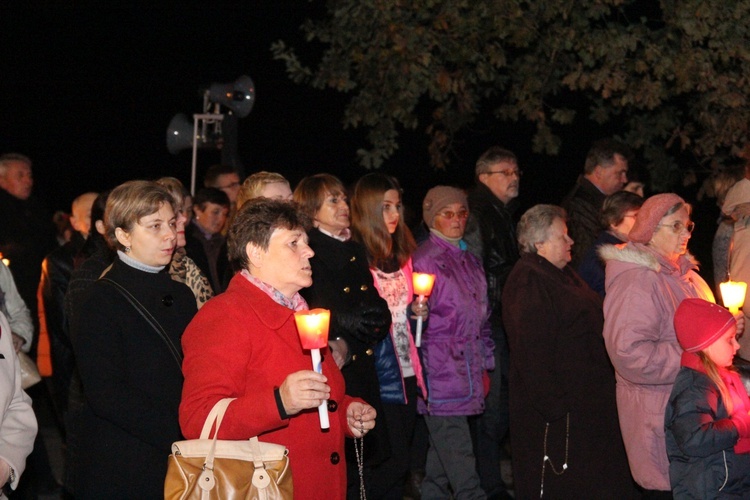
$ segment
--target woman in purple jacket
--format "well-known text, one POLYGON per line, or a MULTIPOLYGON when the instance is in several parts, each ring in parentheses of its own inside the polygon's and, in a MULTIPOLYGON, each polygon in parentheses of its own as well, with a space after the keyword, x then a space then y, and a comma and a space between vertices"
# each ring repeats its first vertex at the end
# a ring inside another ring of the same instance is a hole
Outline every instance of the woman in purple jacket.
POLYGON ((466 245, 462 239, 468 216, 466 195, 458 188, 439 186, 428 191, 423 203, 423 218, 430 230, 430 237, 418 248, 413 257, 414 270, 436 275, 435 285, 429 300, 430 320, 422 338, 421 351, 429 398, 418 400, 418 412, 423 414, 430 434, 430 441, 422 490, 422 498, 449 498, 451 488, 454 498, 487 498, 481 488, 474 455, 467 416, 481 414, 484 409, 486 371, 494 369, 493 344, 488 320, 489 313, 484 272, 480 261, 466 249, 466 245))

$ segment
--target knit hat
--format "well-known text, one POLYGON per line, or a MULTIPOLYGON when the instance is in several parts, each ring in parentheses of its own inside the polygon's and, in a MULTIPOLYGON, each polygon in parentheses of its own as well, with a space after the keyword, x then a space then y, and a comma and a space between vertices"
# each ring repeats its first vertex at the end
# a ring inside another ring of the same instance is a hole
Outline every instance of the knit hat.
POLYGON ((423 214, 423 219, 428 227, 432 227, 433 219, 437 213, 448 205, 455 203, 462 203, 468 210, 468 205, 467 198, 463 190, 454 187, 444 186, 437 186, 430 189, 427 193, 422 204, 423 214))
POLYGON ((717 340, 733 326, 737 323, 729 311, 718 305, 702 299, 689 298, 682 301, 676 310, 673 322, 678 342, 686 352, 698 352, 707 348, 717 340))
POLYGON ((644 244, 649 242, 659 223, 666 214, 668 210, 678 203, 685 203, 683 199, 674 193, 664 193, 655 195, 648 198, 641 207, 636 216, 635 222, 628 236, 629 240, 635 242, 644 244))

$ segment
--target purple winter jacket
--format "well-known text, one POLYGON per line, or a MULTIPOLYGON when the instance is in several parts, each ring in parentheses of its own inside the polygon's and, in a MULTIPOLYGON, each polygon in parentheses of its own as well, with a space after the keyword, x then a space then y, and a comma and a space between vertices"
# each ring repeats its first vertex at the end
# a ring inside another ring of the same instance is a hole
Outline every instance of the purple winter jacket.
POLYGON ((485 407, 482 377, 484 371, 494 369, 494 345, 488 320, 490 312, 487 297, 485 276, 481 262, 470 252, 458 248, 432 234, 413 254, 414 271, 435 274, 436 278, 432 293, 429 298, 430 316, 422 337, 421 351, 424 373, 429 397, 428 401, 418 400, 418 413, 439 416, 453 416, 474 415, 482 413, 485 407))

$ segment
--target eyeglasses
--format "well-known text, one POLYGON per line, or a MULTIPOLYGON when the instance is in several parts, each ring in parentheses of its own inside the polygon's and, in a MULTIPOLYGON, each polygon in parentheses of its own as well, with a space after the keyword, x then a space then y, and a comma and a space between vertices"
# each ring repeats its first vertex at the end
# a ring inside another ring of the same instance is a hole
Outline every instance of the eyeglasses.
POLYGON ((670 227, 675 234, 681 234, 685 229, 688 233, 692 233, 695 227, 695 222, 690 221, 685 224, 681 222, 677 221, 672 224, 660 224, 656 227, 670 227))
POLYGON ((488 175, 501 174, 507 178, 510 178, 514 176, 520 179, 523 175, 523 171, 516 169, 505 169, 507 170, 494 171, 484 172, 488 175))
POLYGON ((457 216, 460 219, 467 219, 470 213, 466 210, 461 210, 457 212, 447 211, 441 212, 436 214, 446 219, 452 219, 457 216))

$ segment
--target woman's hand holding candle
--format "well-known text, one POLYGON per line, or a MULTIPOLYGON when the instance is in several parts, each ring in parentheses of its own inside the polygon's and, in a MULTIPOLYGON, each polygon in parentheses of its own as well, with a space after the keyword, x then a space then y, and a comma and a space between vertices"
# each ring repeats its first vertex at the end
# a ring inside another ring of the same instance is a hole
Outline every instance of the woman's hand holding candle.
MULTIPOLYGON (((330 311, 325 309, 319 308, 307 311, 297 311, 294 315, 296 325, 303 349, 310 349, 313 368, 315 372, 322 374, 322 358, 320 350, 328 345, 328 337, 330 321, 330 311)), ((329 429, 330 425, 327 406, 325 397, 318 406, 318 411, 321 425, 321 429, 329 429)))
POLYGON ((279 388, 279 391, 284 409, 288 416, 294 415, 305 409, 316 408, 327 400, 330 396, 330 386, 327 385, 327 378, 323 375, 311 370, 303 370, 289 374, 279 388))

